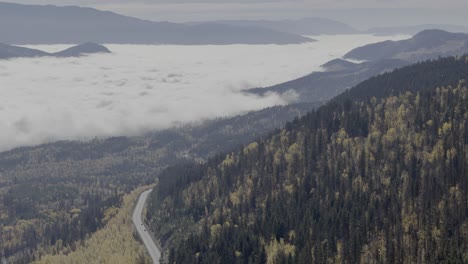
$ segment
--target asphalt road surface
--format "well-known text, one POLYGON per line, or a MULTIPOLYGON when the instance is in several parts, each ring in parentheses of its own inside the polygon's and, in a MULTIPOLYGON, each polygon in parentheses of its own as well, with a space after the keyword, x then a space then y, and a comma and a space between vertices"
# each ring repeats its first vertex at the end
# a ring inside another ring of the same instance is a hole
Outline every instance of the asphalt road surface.
POLYGON ((160 264, 159 260, 161 256, 161 252, 160 251, 154 242, 150 234, 147 229, 142 220, 142 214, 144 206, 148 196, 152 190, 147 190, 141 194, 133 214, 133 222, 140 236, 150 255, 152 259, 155 264, 160 264))

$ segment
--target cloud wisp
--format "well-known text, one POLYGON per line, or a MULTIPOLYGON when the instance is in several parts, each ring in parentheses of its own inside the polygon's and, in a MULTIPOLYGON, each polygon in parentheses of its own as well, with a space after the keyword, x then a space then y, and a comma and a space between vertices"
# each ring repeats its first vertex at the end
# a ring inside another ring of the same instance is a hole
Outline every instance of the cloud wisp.
MULTIPOLYGON (((327 61, 341 56, 352 48, 365 44, 382 40, 376 36, 320 36, 318 42, 296 45, 173 46, 107 45, 114 54, 101 54, 77 58, 41 58, 0 61, 0 151, 20 146, 31 145, 66 139, 84 140, 99 137, 122 135, 137 135, 148 131, 167 128, 174 125, 222 116, 228 116, 265 107, 287 103, 290 98, 282 98, 277 95, 270 95, 266 97, 247 96, 239 91, 247 88, 267 86, 296 78, 319 69, 320 65, 327 61)), ((61 45, 33 47, 48 51, 61 50, 67 46, 61 45)))

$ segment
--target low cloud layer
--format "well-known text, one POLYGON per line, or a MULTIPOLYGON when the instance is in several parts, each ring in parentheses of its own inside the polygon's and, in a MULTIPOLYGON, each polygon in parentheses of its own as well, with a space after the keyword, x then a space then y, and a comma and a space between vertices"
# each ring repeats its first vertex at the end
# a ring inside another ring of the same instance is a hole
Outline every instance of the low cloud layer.
MULTIPOLYGON (((327 36, 314 43, 280 46, 275 45, 187 46, 163 46, 107 45, 113 53, 77 58, 41 58, 0 61, 0 93, 0 150, 6 150, 14 147, 37 144, 64 139, 84 139, 120 135, 136 135, 147 131, 166 128, 177 124, 222 116, 226 116, 286 103, 291 99, 272 95, 265 97, 248 96, 238 91, 246 88, 266 86, 289 80, 319 69, 319 65, 331 59, 340 57, 352 48, 383 39, 370 36, 327 36)), ((55 45, 33 47, 49 51, 62 50, 66 46, 55 45)))

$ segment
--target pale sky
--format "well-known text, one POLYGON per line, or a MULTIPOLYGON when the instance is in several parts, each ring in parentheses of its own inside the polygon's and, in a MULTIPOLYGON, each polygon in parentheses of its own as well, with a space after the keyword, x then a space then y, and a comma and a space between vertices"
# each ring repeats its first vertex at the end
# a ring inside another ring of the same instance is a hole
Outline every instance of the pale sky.
POLYGON ((468 25, 468 20, 465 15, 468 11, 468 0, 462 0, 10 0, 6 2, 33 4, 74 5, 91 7, 146 19, 157 21, 171 21, 176 22, 187 21, 229 19, 273 19, 296 18, 311 16, 327 17, 343 21, 359 28, 366 28, 376 26, 411 25, 420 24, 451 24, 468 25))

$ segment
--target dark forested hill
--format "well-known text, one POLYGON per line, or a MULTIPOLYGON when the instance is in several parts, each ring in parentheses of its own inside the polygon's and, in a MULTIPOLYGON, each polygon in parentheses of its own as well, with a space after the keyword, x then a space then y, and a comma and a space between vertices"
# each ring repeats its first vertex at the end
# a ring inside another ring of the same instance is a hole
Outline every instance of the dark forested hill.
POLYGON ((20 47, 18 47, 1 43, 0 44, 0 59, 7 59, 19 57, 36 57, 49 55, 47 53, 39 50, 20 47))
POLYGON ((365 81, 337 96, 334 100, 356 100, 373 97, 381 98, 386 96, 398 94, 403 91, 418 92, 432 89, 439 86, 456 86, 460 79, 468 79, 468 69, 467 56, 462 56, 458 57, 452 57, 440 58, 436 60, 430 60, 421 62, 373 77, 365 81))
POLYGON ((51 56, 52 57, 78 57, 86 54, 101 53, 111 53, 107 48, 101 45, 93 43, 86 43, 82 44, 72 47, 60 52, 53 53, 49 53, 39 50, 22 47, 4 44, 0 43, 0 59, 26 58, 39 57, 51 56))
POLYGON ((468 196, 468 89, 463 81, 467 76, 461 68, 468 67, 468 56, 418 64, 422 69, 434 68, 428 75, 448 67, 460 75, 451 76, 442 82, 429 78, 425 85, 410 86, 407 77, 400 80, 401 72, 380 76, 372 81, 373 88, 363 93, 362 88, 348 92, 352 97, 333 101, 303 117, 286 125, 284 129, 263 140, 253 142, 233 152, 219 155, 202 164, 187 164, 169 168, 160 175, 158 187, 152 193, 147 216, 152 228, 165 247, 167 263, 466 263, 468 259, 468 196), (448 86, 457 79, 457 86, 448 86))
POLYGON ((93 232, 102 227, 112 213, 121 203, 122 196, 137 187, 154 181, 157 174, 165 167, 181 162, 202 161, 216 153, 228 151, 261 137, 273 130, 282 127, 285 122, 314 109, 318 105, 308 104, 274 107, 229 118, 224 118, 153 133, 139 137, 120 137, 93 140, 89 142, 63 141, 32 147, 24 147, 0 153, 0 262, 4 257, 8 263, 29 263, 45 254, 64 253, 74 249, 76 244, 80 243, 93 232))

